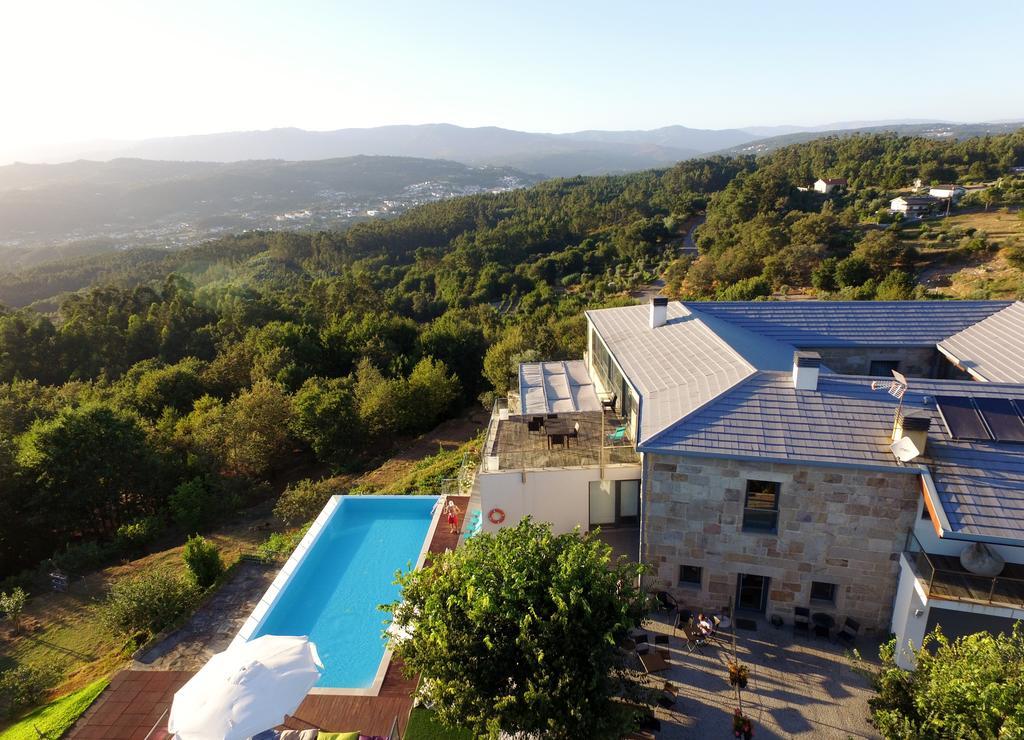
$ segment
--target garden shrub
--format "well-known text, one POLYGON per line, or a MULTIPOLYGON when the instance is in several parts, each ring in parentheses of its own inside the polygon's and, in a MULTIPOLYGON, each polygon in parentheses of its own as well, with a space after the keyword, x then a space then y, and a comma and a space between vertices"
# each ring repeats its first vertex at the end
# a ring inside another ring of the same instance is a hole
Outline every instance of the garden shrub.
POLYGON ((20 587, 16 587, 9 592, 0 593, 0 611, 10 622, 15 632, 20 632, 20 620, 28 596, 26 591, 20 587))
POLYGON ((279 498, 274 508, 274 514, 287 524, 291 526, 297 526, 313 520, 324 507, 332 495, 338 493, 337 486, 329 480, 314 481, 309 478, 289 485, 279 498))
POLYGON ((223 498, 218 495, 203 477, 197 477, 178 485, 169 498, 169 505, 174 522, 185 532, 196 533, 206 529, 216 522, 218 518, 224 514, 227 506, 223 498))
POLYGON ((101 568, 117 558, 120 553, 116 543, 100 543, 93 541, 78 543, 68 544, 63 551, 56 552, 51 559, 52 564, 56 569, 75 575, 83 575, 101 568))
POLYGON ((140 520, 120 526, 116 532, 115 543, 122 552, 130 554, 137 554, 142 552, 146 546, 155 540, 162 528, 162 524, 159 518, 151 516, 140 520))
POLYGON ((200 589, 205 589, 210 587, 224 571, 224 565, 217 547, 203 537, 196 535, 188 538, 183 551, 183 560, 191 577, 200 589))
POLYGON ((284 533, 273 533, 258 548, 260 558, 267 561, 277 561, 284 560, 292 553, 308 530, 312 522, 310 522, 297 530, 284 533))
POLYGON ((44 668, 35 666, 25 665, 13 668, 0 673, 0 707, 6 717, 13 718, 26 709, 39 703, 56 683, 58 676, 56 670, 51 667, 44 668))
POLYGON ((114 630, 124 635, 148 637, 161 631, 194 606, 198 597, 198 590, 192 579, 183 577, 165 569, 160 568, 145 571, 136 576, 120 579, 111 589, 103 606, 105 622, 114 630))

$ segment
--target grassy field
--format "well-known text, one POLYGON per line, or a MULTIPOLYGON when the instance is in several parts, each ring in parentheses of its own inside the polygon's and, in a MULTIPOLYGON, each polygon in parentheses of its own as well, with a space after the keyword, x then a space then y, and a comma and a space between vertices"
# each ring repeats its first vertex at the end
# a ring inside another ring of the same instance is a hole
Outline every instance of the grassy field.
POLYGON ((74 723, 109 683, 109 679, 103 678, 91 683, 80 689, 35 710, 15 724, 0 733, 0 740, 37 740, 41 737, 50 738, 60 738, 74 723))
POLYGON ((1008 299, 1024 297, 1024 272, 1007 264, 998 250, 1013 244, 1024 244, 1024 221, 1020 217, 1020 209, 995 209, 954 215, 947 219, 928 221, 925 229, 912 229, 904 232, 905 240, 919 251, 918 278, 932 293, 958 299, 1008 299), (971 239, 983 232, 991 249, 973 249, 969 246, 971 239))

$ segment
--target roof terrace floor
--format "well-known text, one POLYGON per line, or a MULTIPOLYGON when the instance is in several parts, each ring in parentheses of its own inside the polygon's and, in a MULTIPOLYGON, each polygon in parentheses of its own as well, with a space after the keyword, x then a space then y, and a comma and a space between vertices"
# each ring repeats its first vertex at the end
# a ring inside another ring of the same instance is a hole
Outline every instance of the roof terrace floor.
POLYGON ((598 412, 558 413, 555 418, 545 417, 545 427, 538 431, 530 431, 528 423, 533 416, 513 416, 497 422, 497 431, 487 455, 498 457, 498 470, 514 470, 538 468, 557 468, 591 466, 614 464, 638 464, 640 460, 633 443, 627 436, 615 441, 612 436, 624 423, 620 417, 598 412), (566 431, 574 430, 579 424, 577 435, 562 439, 552 434, 555 430, 566 431))

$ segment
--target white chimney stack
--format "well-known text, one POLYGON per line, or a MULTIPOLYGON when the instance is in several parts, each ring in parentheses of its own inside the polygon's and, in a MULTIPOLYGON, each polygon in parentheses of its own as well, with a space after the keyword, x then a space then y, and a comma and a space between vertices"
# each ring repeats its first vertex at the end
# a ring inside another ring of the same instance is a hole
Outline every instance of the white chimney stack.
POLYGON ((821 358, 820 353, 809 351, 798 351, 794 353, 792 377, 794 388, 800 390, 817 390, 821 358))
POLYGON ((668 297, 657 296, 652 298, 650 308, 650 328, 655 329, 667 323, 667 313, 668 297))

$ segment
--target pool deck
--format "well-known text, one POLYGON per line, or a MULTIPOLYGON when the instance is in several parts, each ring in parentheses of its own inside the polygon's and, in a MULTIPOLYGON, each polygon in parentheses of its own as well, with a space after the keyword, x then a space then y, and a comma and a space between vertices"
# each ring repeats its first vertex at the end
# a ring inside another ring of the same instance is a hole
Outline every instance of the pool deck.
MULTIPOLYGON (((109 740, 145 740, 166 740, 167 732, 161 732, 159 725, 166 727, 166 713, 170 707, 174 692, 193 675, 195 671, 141 670, 128 669, 118 673, 97 700, 78 721, 69 734, 69 738, 105 738, 109 740), (149 735, 153 727, 159 728, 149 735)), ((305 729, 315 727, 328 731, 358 731, 364 734, 386 736, 397 718, 400 730, 404 732, 412 706, 411 695, 418 681, 403 676, 397 662, 393 660, 387 671, 379 693, 375 696, 309 695, 284 725, 291 729, 305 729)), ((440 521, 429 546, 429 553, 440 553, 458 546, 461 536, 448 533, 446 522, 440 521)), ((464 522, 469 496, 451 497, 460 509, 460 523, 464 522)))

